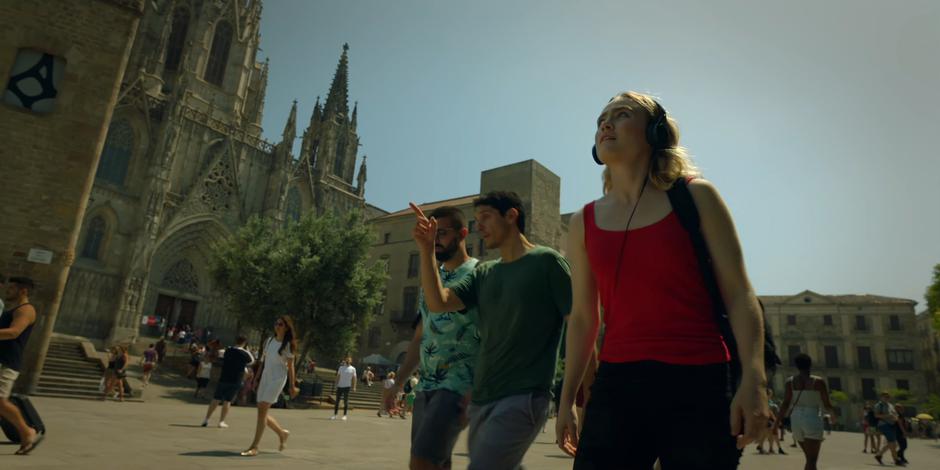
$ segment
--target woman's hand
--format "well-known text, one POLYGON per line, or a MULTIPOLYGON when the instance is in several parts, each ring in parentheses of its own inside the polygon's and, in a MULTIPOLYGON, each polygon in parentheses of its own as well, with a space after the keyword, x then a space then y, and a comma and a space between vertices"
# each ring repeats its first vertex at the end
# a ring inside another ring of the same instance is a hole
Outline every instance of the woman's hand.
POLYGON ((741 449, 760 438, 762 430, 766 429, 770 414, 766 386, 760 381, 749 379, 745 377, 734 396, 731 405, 731 434, 737 438, 737 448, 741 449))
POLYGON ((560 403, 559 408, 558 415, 556 419, 556 442, 560 449, 572 457, 576 455, 578 443, 577 418, 573 403, 560 403))
POLYGON ((292 399, 297 397, 299 393, 299 388, 295 386, 291 386, 289 394, 292 399))

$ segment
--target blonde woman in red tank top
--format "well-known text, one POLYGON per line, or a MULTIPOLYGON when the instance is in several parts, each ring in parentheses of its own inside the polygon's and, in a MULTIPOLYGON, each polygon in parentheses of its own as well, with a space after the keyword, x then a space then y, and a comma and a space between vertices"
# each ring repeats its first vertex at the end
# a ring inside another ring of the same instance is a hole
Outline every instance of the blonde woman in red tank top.
POLYGON ((713 185, 700 178, 680 143, 677 125, 652 97, 633 92, 615 96, 599 114, 595 136, 595 160, 604 166, 604 196, 573 215, 569 224, 568 259, 571 265, 573 304, 566 339, 566 370, 556 430, 559 448, 576 457, 574 469, 634 468, 648 470, 658 458, 664 469, 736 469, 742 447, 757 438, 768 423, 767 379, 763 364, 763 327, 759 305, 746 274, 742 253, 730 213, 713 185), (680 178, 686 179, 701 218, 702 230, 735 336, 743 370, 741 384, 732 399, 728 392, 728 351, 714 319, 712 301, 705 286, 690 238, 674 213, 666 191, 680 178), (600 327, 600 306, 604 306, 605 335, 598 368, 580 435, 573 404, 600 327), (688 439, 684 431, 690 426, 703 431, 703 439, 688 439))

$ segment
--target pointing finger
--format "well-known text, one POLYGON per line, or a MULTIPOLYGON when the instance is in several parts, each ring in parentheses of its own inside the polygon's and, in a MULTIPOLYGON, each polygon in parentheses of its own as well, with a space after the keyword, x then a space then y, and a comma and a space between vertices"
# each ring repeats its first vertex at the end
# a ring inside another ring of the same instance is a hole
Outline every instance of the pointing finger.
POLYGON ((423 219, 427 219, 427 218, 423 212, 420 207, 419 207, 414 203, 409 201, 409 205, 413 212, 415 213, 418 218, 423 219))

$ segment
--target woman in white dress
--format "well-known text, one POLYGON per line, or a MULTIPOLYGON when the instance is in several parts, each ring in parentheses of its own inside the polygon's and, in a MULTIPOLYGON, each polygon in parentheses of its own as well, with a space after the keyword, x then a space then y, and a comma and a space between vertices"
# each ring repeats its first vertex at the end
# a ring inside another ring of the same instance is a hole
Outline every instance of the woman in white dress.
POLYGON ((256 430, 253 442, 247 450, 241 452, 241 456, 256 456, 258 452, 258 447, 266 425, 272 429, 278 436, 280 441, 279 450, 283 451, 290 432, 282 428, 268 412, 272 404, 276 402, 286 383, 290 383, 290 398, 296 397, 299 392, 295 382, 294 355, 297 348, 293 323, 289 316, 284 315, 278 318, 275 323, 275 337, 269 339, 263 349, 262 353, 260 379, 256 388, 258 410, 256 430))

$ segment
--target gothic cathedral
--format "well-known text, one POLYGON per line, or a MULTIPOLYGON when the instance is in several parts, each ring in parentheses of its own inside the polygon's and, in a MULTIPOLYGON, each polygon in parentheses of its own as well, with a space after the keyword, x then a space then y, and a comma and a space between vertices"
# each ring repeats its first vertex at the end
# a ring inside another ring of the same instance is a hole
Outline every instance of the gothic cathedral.
POLYGON ((328 96, 322 106, 318 97, 298 155, 292 154, 296 135, 296 101, 277 145, 263 141, 261 125, 269 63, 257 61, 261 0, 156 0, 148 2, 129 58, 101 157, 55 330, 107 342, 131 341, 141 334, 156 336, 160 326, 146 323, 148 319, 165 318, 168 325, 210 326, 216 335, 231 336, 238 327, 226 312, 225 302, 213 286, 208 270, 211 243, 235 231, 255 214, 281 221, 311 211, 365 209, 365 156, 356 172, 358 145, 356 108, 349 112, 347 92, 348 74, 348 46, 344 45, 328 96))

